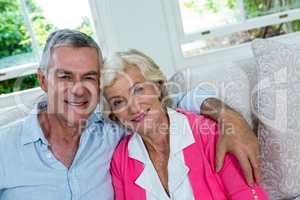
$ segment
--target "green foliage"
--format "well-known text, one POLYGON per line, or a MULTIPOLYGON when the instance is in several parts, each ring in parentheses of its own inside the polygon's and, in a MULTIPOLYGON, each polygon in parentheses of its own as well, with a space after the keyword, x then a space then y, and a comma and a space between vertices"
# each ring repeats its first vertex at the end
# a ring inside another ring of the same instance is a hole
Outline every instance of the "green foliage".
POLYGON ((0 59, 7 56, 16 55, 22 53, 31 52, 31 40, 29 36, 26 31, 21 13, 17 1, 11 0, 0 0, 0 59))
MULTIPOLYGON (((23 63, 36 61, 31 57, 35 56, 32 52, 32 42, 24 23, 23 13, 21 9, 20 0, 0 0, 0 59, 3 59, 0 67, 5 67, 11 64, 10 61, 19 61, 14 63, 23 64, 23 63), (31 56, 29 60, 28 55, 31 56)), ((43 47, 49 34, 50 33, 57 29, 54 25, 49 22, 43 15, 42 10, 36 6, 35 0, 25 0, 32 26, 39 48, 43 47)), ((36 75, 28 75, 30 76, 21 77, 4 81, 0 81, 0 94, 5 94, 20 90, 36 87, 39 85, 36 75)), ((78 30, 92 36, 93 32, 88 18, 83 18, 81 25, 76 28, 78 30)))
POLYGON ((42 48, 44 45, 49 34, 50 33, 52 32, 57 28, 47 20, 43 15, 42 10, 38 7, 36 5, 34 1, 35 0, 26 0, 26 4, 29 12, 33 27, 33 30, 35 33, 36 38, 39 48, 42 48))
POLYGON ((93 34, 93 30, 92 30, 90 22, 88 18, 86 17, 85 16, 82 20, 82 22, 80 26, 76 28, 78 30, 90 36, 94 35, 93 34))
POLYGON ((219 9, 219 5, 218 1, 210 0, 206 0, 206 3, 205 8, 213 12, 217 13, 219 9))
MULTIPOLYGON (((291 9, 292 8, 296 8, 300 6, 300 0, 243 0, 244 11, 246 19, 257 17, 273 13, 291 9)), ((223 1, 217 0, 185 0, 183 4, 184 7, 200 15, 211 12, 215 13, 222 12, 222 10, 230 10, 234 11, 237 7, 238 0, 221 0, 223 1)), ((285 24, 272 25, 265 27, 249 30, 248 32, 251 36, 251 38, 264 38, 282 34, 290 32, 299 31, 300 29, 300 20, 289 22, 285 24)))
POLYGON ((0 82, 0 94, 5 94, 17 91, 33 88, 39 86, 39 83, 36 75, 34 74, 26 76, 25 76, 7 80, 3 81, 0 82))
POLYGON ((235 8, 237 4, 236 0, 228 0, 226 3, 228 8, 233 9, 235 8))
POLYGON ((261 16, 268 14, 274 13, 275 12, 279 12, 291 9, 299 6, 299 0, 254 0, 256 1, 250 0, 244 0, 244 5, 246 13, 247 13, 247 17, 250 18, 261 16))

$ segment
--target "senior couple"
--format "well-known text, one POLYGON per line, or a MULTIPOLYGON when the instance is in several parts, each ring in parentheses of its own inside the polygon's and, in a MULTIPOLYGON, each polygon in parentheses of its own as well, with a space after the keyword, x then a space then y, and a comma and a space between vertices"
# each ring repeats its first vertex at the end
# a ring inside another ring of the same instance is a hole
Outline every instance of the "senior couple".
POLYGON ((205 97, 206 91, 202 90, 192 91, 188 95, 184 94, 183 98, 169 98, 166 86, 166 80, 160 69, 151 58, 136 50, 117 53, 103 63, 100 49, 94 40, 81 32, 69 30, 58 30, 50 35, 44 48, 38 72, 40 85, 47 95, 47 101, 38 102, 34 110, 25 119, 6 126, 0 129, 0 200, 52 200, 56 199, 71 200, 107 200, 114 199, 141 200, 146 199, 167 200, 172 199, 189 200, 198 199, 213 200, 234 199, 232 200, 269 199, 259 184, 259 171, 258 150, 256 137, 240 114, 236 112, 215 98, 205 97), (181 108, 171 109, 170 102, 179 105, 178 99, 193 97, 196 92, 204 97, 199 102, 199 110, 203 115, 192 113, 181 108), (97 106, 100 102, 105 103, 101 111, 97 106), (229 126, 232 134, 226 134, 229 126), (100 91, 104 93, 100 98, 100 91))

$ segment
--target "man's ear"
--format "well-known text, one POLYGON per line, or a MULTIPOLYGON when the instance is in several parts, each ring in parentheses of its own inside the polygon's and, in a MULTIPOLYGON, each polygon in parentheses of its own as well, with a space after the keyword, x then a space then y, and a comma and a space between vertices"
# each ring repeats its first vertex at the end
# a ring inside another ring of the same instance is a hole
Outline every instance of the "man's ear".
POLYGON ((48 89, 47 82, 47 77, 46 77, 47 75, 40 69, 38 69, 37 75, 40 85, 41 89, 45 92, 47 93, 48 89))

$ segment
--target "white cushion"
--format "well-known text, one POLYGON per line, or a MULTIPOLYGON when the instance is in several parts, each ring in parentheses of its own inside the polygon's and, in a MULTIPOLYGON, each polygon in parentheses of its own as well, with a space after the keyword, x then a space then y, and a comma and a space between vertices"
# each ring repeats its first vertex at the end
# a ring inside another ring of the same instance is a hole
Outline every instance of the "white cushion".
POLYGON ((256 109, 259 120, 258 136, 261 149, 263 180, 263 184, 266 190, 270 193, 271 199, 284 199, 291 198, 300 194, 300 102, 300 48, 283 44, 269 40, 257 40, 252 43, 253 50, 257 63, 258 81, 258 85, 257 89, 254 93, 258 100, 256 109))
POLYGON ((169 81, 169 89, 170 93, 182 92, 186 92, 192 89, 197 88, 202 88, 211 90, 215 90, 218 98, 219 98, 242 114, 246 119, 251 126, 252 124, 250 104, 250 87, 248 78, 244 71, 238 67, 229 64, 225 65, 220 65, 210 66, 206 68, 192 67, 187 68, 180 71, 173 75, 169 81))

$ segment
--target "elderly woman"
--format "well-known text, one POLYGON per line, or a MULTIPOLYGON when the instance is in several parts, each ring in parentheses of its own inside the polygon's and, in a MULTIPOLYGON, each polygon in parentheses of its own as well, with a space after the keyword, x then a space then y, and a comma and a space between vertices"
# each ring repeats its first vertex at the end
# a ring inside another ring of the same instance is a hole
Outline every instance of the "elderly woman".
POLYGON ((237 161, 230 155, 226 155, 224 167, 219 173, 215 172, 214 167, 216 141, 218 137, 218 131, 216 122, 201 116, 181 110, 176 111, 168 108, 169 99, 166 90, 166 79, 154 61, 147 56, 135 50, 118 53, 104 63, 104 74, 102 80, 103 91, 109 110, 109 117, 128 129, 129 135, 122 140, 115 150, 111 164, 112 179, 115 192, 115 199, 141 200, 148 199, 167 200, 171 199, 190 200, 196 199, 215 200, 231 199, 236 200, 269 199, 264 191, 255 183, 253 187, 247 186, 237 161))

